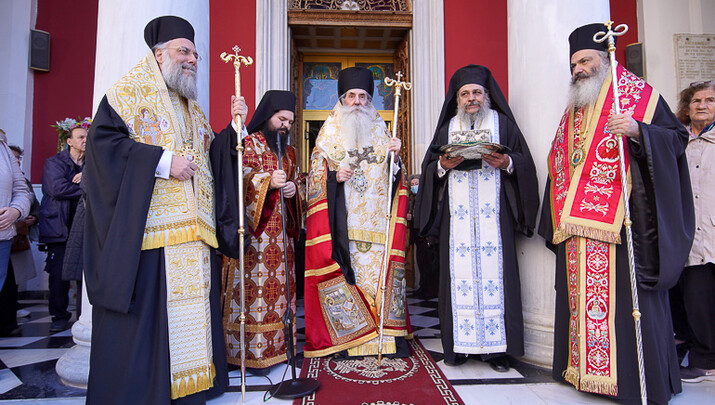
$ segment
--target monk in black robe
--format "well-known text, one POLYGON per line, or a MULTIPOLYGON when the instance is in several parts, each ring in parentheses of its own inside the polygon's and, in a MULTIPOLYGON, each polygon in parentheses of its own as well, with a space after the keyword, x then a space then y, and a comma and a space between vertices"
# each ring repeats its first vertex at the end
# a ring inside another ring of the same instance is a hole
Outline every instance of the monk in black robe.
POLYGON ((694 232, 694 216, 691 190, 685 154, 688 135, 661 96, 642 80, 621 67, 617 67, 620 101, 624 114, 611 114, 613 96, 606 45, 593 42, 593 34, 606 30, 603 24, 590 24, 577 29, 570 35, 572 81, 567 108, 553 143, 549 159, 549 174, 538 232, 556 254, 556 296, 553 377, 559 381, 567 381, 582 391, 607 395, 632 403, 640 403, 638 364, 625 231, 623 220, 618 152, 614 134, 623 134, 631 180, 630 206, 638 293, 640 308, 648 403, 664 404, 681 389, 667 290, 676 284, 689 252, 694 232))
MULTIPOLYGON (((103 97, 94 119, 95 125, 88 136, 86 162, 85 276, 89 300, 93 305, 93 329, 87 404, 199 404, 224 392, 228 384, 228 377, 220 305, 220 263, 215 248, 234 257, 238 256, 235 159, 236 131, 230 126, 220 134, 214 134, 196 101, 195 72, 198 58, 193 41, 194 31, 190 24, 181 18, 169 16, 156 18, 145 28, 145 39, 153 51, 103 97), (183 257, 168 256, 166 251, 189 245, 201 252, 201 261, 188 261, 184 272, 171 272, 171 268, 184 265, 183 257), (199 312, 176 312, 184 303, 171 300, 173 296, 197 292, 201 294, 199 312), (201 368, 177 372, 172 371, 188 363, 187 358, 201 351, 201 368), (175 338, 196 337, 185 332, 197 325, 202 329, 198 338, 182 346, 175 338), (178 223, 169 214, 180 211, 183 216, 178 223), (203 275, 197 280, 190 277, 195 271, 203 275), (172 326, 172 317, 179 321, 172 326)), ((247 114, 243 99, 232 99, 232 115, 247 114)))
POLYGON ((467 354, 478 354, 498 371, 508 371, 509 365, 507 355, 522 356, 524 352, 523 321, 519 274, 515 242, 516 234, 533 235, 538 207, 538 196, 535 166, 525 140, 499 87, 489 70, 482 66, 470 65, 457 70, 451 79, 445 101, 430 148, 423 161, 415 214, 420 236, 439 239, 439 301, 438 308, 443 349, 446 363, 453 366, 464 363, 467 354), (440 152, 439 147, 451 143, 485 141, 492 144, 500 144, 508 148, 483 154, 481 159, 469 159, 440 152), (466 233, 454 231, 454 226, 473 231, 464 245, 472 251, 460 250, 460 243, 451 239, 466 233), (488 139, 460 139, 461 133, 468 137, 478 137, 490 130, 488 139), (470 277, 463 277, 458 273, 465 269, 475 273, 470 277), (465 255, 472 258, 463 266, 452 259, 463 260, 465 255), (491 179, 482 189, 477 178, 491 179), (474 212, 466 215, 465 206, 470 206, 474 212), (467 287, 483 283, 484 289, 467 287), (489 297, 500 297, 492 303, 489 297), (477 202, 469 196, 478 195, 477 202), (452 303, 458 293, 458 303, 452 303), (478 252, 472 246, 481 246, 478 252), (461 319, 455 322, 455 313, 461 319), (468 295, 470 303, 463 301, 468 295), (494 316, 484 316, 486 311, 494 316), (499 213, 496 219, 492 213, 499 213))

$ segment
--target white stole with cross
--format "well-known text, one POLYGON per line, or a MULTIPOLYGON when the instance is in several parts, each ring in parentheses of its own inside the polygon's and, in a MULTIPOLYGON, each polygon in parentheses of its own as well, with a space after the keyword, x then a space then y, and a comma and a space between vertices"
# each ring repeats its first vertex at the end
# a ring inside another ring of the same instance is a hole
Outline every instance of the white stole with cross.
MULTIPOLYGON (((504 327, 503 254, 500 225, 500 201, 501 171, 483 162, 483 168, 467 171, 451 170, 448 177, 450 221, 450 274, 453 328, 454 352, 472 354, 500 353, 506 351, 506 335, 504 327)), ((498 113, 491 109, 484 119, 480 129, 490 131, 490 142, 500 143, 498 113)), ((460 132, 462 126, 455 116, 449 124, 449 143, 475 141, 473 132, 460 132)))

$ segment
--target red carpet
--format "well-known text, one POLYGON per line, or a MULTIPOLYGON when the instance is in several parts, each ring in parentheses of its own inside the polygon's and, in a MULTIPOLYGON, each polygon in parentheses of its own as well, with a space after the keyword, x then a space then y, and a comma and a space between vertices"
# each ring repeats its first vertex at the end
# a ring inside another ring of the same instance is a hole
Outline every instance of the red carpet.
POLYGON ((320 389, 310 396, 295 400, 293 405, 361 405, 386 404, 395 405, 432 405, 439 404, 452 405, 463 404, 462 400, 436 364, 418 340, 409 341, 412 354, 408 358, 396 359, 382 358, 382 369, 377 369, 377 356, 368 356, 361 360, 344 360, 337 362, 330 356, 323 358, 305 358, 301 370, 301 377, 317 378, 320 383, 320 389))

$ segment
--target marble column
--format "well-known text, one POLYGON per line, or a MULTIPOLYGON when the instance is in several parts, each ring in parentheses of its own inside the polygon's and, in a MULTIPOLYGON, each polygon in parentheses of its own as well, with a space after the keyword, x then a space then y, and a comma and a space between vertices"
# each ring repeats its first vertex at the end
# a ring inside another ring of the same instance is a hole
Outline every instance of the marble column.
POLYGON ((412 98, 412 127, 413 137, 412 146, 411 173, 420 173, 422 161, 432 139, 435 125, 439 117, 445 95, 444 9, 443 0, 434 1, 418 0, 413 2, 413 26, 410 39, 411 74, 407 79, 413 83, 412 98))
POLYGON ((91 339, 92 321, 92 307, 87 298, 85 283, 82 283, 82 292, 81 315, 78 321, 71 328, 73 340, 76 344, 72 347, 57 361, 55 369, 62 382, 67 385, 80 388, 86 388, 89 374, 89 360, 91 339))
POLYGON ((290 90, 290 69, 291 65, 290 54, 290 33, 287 20, 288 2, 284 0, 256 0, 256 48, 255 67, 256 71, 255 100, 259 101, 267 90, 290 90))
MULTIPOLYGON (((140 0, 125 0, 120 2, 111 0, 99 0, 97 43, 93 105, 94 112, 107 89, 140 61, 149 51, 143 36, 143 31, 146 24, 155 17, 163 15, 175 15, 187 19, 195 28, 195 44, 198 52, 204 59, 198 63, 198 74, 199 102, 205 114, 209 115, 208 103, 209 97, 209 0, 197 0, 189 2, 179 2, 167 0, 158 0, 149 2, 140 0)), ((89 373, 89 359, 91 336, 91 305, 87 299, 86 291, 83 289, 82 316, 72 328, 73 339, 77 345, 73 347, 57 361, 56 370, 64 384, 86 389, 89 373)))
MULTIPOLYGON (((570 77, 568 36, 573 29, 584 24, 609 20, 610 10, 608 0, 597 0, 589 2, 569 2, 557 0, 547 0, 539 2, 538 7, 530 0, 508 0, 509 85, 509 103, 517 121, 528 143, 536 165, 539 182, 539 191, 543 190, 547 176, 547 154, 565 106, 568 86, 570 77)), ((536 236, 530 239, 522 238, 516 241, 520 269, 525 330, 525 360, 544 367, 551 367, 553 352, 554 305, 555 294, 554 285, 555 259, 553 253, 545 248, 542 237, 536 236)))

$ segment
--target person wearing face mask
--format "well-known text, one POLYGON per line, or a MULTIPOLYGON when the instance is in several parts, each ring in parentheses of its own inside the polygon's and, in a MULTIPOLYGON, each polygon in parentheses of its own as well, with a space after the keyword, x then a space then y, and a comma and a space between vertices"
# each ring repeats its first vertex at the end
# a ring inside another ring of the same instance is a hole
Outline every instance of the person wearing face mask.
POLYGON ((419 188, 420 174, 413 174, 408 179, 408 183, 410 187, 410 193, 407 216, 408 226, 410 230, 409 243, 410 247, 407 254, 408 258, 412 256, 411 252, 414 252, 414 261, 415 267, 419 272, 419 287, 415 293, 416 296, 423 299, 432 299, 437 297, 437 292, 439 280, 437 271, 438 267, 438 257, 435 248, 436 244, 436 240, 431 241, 426 237, 418 235, 419 231, 415 226, 416 225, 414 207, 419 188))

